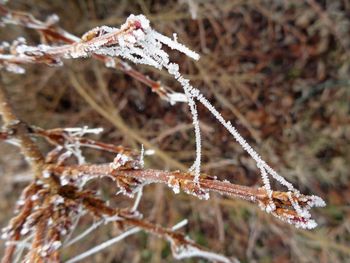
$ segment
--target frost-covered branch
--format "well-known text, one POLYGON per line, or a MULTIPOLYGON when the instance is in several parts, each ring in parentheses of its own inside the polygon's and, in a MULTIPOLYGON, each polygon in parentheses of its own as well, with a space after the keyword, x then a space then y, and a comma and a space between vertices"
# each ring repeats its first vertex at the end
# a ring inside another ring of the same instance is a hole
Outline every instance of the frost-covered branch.
POLYGON ((309 210, 314 207, 321 207, 325 206, 324 200, 314 195, 308 196, 294 193, 290 191, 285 192, 277 191, 268 191, 264 188, 256 188, 233 184, 227 181, 220 181, 213 177, 203 174, 199 179, 198 184, 194 180, 194 176, 190 173, 181 172, 177 171, 173 172, 160 170, 146 169, 122 169, 122 167, 115 170, 113 164, 109 164, 91 165, 87 164, 80 166, 56 166, 52 165, 46 166, 50 171, 77 179, 81 177, 94 178, 105 177, 109 177, 116 181, 120 187, 128 187, 128 192, 134 193, 139 185, 145 185, 153 183, 162 183, 168 185, 177 194, 181 190, 189 194, 196 196, 201 199, 209 199, 209 192, 215 192, 230 197, 237 197, 258 204, 260 208, 282 220, 301 228, 311 229, 317 226, 316 222, 311 217, 309 210), (120 179, 124 184, 120 185, 120 179), (126 185, 129 181, 130 185, 126 185), (272 204, 274 208, 270 208, 272 204))
MULTIPOLYGON (((25 12, 15 11, 8 8, 4 5, 0 3, 0 24, 9 24, 16 25, 32 29, 38 31, 47 43, 65 43, 70 44, 81 41, 82 39, 64 30, 56 25, 59 18, 55 15, 49 16, 46 21, 41 21, 30 14, 25 12)), ((119 70, 149 87, 163 99, 171 102, 175 102, 177 101, 172 99, 173 94, 178 94, 170 88, 162 84, 158 81, 153 80, 149 77, 136 70, 124 61, 106 56, 94 54, 93 58, 103 62, 107 67, 119 70)), ((53 62, 27 57, 23 58, 9 54, 6 58, 6 56, 0 58, 0 68, 3 67, 11 72, 22 74, 26 71, 18 64, 47 63, 51 63, 53 62)), ((2 46, 8 49, 11 45, 3 41, 2 46)))
POLYGON ((83 137, 83 135, 100 133, 102 129, 72 128, 46 130, 30 126, 17 119, 7 101, 4 92, 0 88, 0 110, 6 127, 0 133, 0 139, 11 142, 15 141, 34 168, 35 180, 26 187, 17 203, 17 214, 3 230, 2 238, 9 242, 2 262, 10 262, 17 248, 22 249, 24 244, 20 240, 30 243, 30 248, 24 259, 31 262, 59 262, 59 251, 64 248, 63 239, 69 245, 81 239, 102 223, 114 222, 123 229, 126 225, 130 230, 72 259, 71 263, 84 258, 140 230, 156 235, 170 242, 174 257, 179 259, 196 256, 203 257, 213 261, 231 262, 231 260, 221 255, 206 251, 186 236, 175 231, 181 224, 171 228, 162 227, 143 219, 141 214, 137 209, 142 196, 142 189, 152 183, 166 184, 176 193, 182 191, 202 199, 209 199, 211 191, 230 197, 238 197, 256 204, 265 211, 297 227, 311 229, 316 227, 316 223, 311 217, 310 208, 326 206, 320 197, 309 195, 303 195, 289 182, 264 161, 260 155, 253 149, 230 122, 225 120, 218 110, 180 72, 179 66, 172 61, 164 46, 177 51, 195 60, 199 60, 199 55, 174 39, 165 36, 153 29, 144 15, 131 15, 120 28, 101 26, 88 31, 80 39, 55 26, 58 17, 54 16, 43 22, 26 13, 11 11, 0 4, 1 23, 21 25, 38 31, 44 36, 45 42, 37 46, 29 46, 22 37, 10 44, 3 42, 0 48, 0 67, 15 73, 25 73, 21 65, 42 63, 53 66, 62 66, 66 59, 93 57, 103 61, 108 67, 117 68, 151 87, 160 95, 171 103, 184 102, 188 104, 191 113, 195 136, 196 154, 194 162, 187 172, 157 170, 145 168, 143 147, 140 155, 125 147, 108 144, 83 137), (254 188, 230 183, 201 173, 201 133, 197 108, 198 103, 202 104, 254 160, 262 178, 263 188, 254 188), (125 209, 112 207, 95 192, 86 188, 86 182, 101 177, 111 178, 120 189, 120 193, 132 197, 137 196, 133 206, 125 209), (183 87, 183 93, 169 91, 128 66, 125 62, 117 59, 128 60, 136 64, 148 65, 160 70, 164 69, 183 87), (88 147, 117 154, 112 162, 103 164, 87 164, 83 154, 82 147, 88 147), (73 239, 69 238, 76 225, 76 220, 82 213, 98 219, 97 223, 73 239), (32 138, 39 136, 44 138, 55 148, 43 157, 32 138), (271 186, 270 176, 285 187, 287 191, 274 191, 271 186), (73 164, 65 161, 74 155, 73 164))

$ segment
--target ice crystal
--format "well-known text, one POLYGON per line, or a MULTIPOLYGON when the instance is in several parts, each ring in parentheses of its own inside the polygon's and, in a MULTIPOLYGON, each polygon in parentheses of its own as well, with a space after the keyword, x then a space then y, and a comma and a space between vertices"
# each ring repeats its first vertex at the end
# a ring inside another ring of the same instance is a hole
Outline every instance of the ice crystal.
POLYGON ((57 206, 64 203, 64 198, 62 196, 58 195, 57 195, 53 197, 52 203, 56 206, 57 206))
POLYGON ((168 181, 168 185, 174 192, 176 194, 180 193, 180 186, 178 180, 174 177, 176 176, 170 176, 168 181))
POLYGON ((17 74, 23 74, 25 73, 25 69, 24 68, 12 63, 8 63, 10 64, 6 64, 2 67, 4 67, 6 71, 17 74))
POLYGON ((170 93, 168 96, 170 104, 173 105, 174 105, 178 102, 185 102, 187 103, 188 101, 187 96, 183 93, 170 93))
POLYGON ((123 166, 131 159, 128 158, 130 157, 124 154, 120 153, 114 158, 114 159, 112 163, 111 162, 110 167, 114 170, 115 170, 123 166))
POLYGON ((101 134, 99 133, 103 132, 103 128, 88 128, 88 126, 85 126, 81 128, 80 127, 64 128, 64 131, 68 132, 70 135, 71 136, 77 136, 81 137, 87 134, 101 134))

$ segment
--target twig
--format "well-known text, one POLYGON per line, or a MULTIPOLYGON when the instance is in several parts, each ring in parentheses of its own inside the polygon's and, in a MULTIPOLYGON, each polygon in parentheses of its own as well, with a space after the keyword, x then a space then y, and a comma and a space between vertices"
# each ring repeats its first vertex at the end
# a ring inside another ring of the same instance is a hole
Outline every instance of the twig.
MULTIPOLYGON (((241 198, 257 204, 265 211, 283 220, 302 228, 315 228, 315 222, 311 219, 307 211, 313 207, 321 207, 325 205, 322 199, 316 196, 308 196, 290 192, 268 191, 264 188, 256 188, 233 184, 229 182, 217 180, 207 175, 202 174, 197 184, 194 180, 193 174, 184 172, 174 171, 176 172, 148 169, 126 169, 119 169, 115 170, 111 164, 90 165, 89 164, 76 166, 67 166, 47 165, 47 168, 51 173, 64 174, 73 178, 78 178, 82 175, 91 179, 99 177, 110 177, 118 181, 124 178, 135 179, 132 183, 137 185, 141 184, 160 183, 166 184, 170 187, 177 193, 182 189, 186 193, 191 194, 203 199, 209 199, 209 191, 228 196, 241 198), (269 208, 272 204, 275 209, 269 208)), ((127 184, 130 181, 122 181, 127 184)), ((133 188, 138 189, 134 184, 133 188)))
MULTIPOLYGON (((11 10, 0 4, 0 15, 5 17, 4 23, 15 24, 32 29, 36 30, 47 39, 50 40, 61 41, 68 44, 72 44, 81 41, 81 39, 57 26, 43 22, 37 19, 29 13, 11 10)), ((122 72, 139 81, 152 89, 152 91, 158 94, 161 98, 169 101, 170 99, 169 95, 175 92, 170 88, 161 84, 160 82, 152 80, 152 79, 131 67, 130 65, 116 58, 111 58, 103 55, 93 54, 94 58, 101 61, 110 68, 121 70, 122 72)), ((39 63, 46 63, 51 61, 37 61, 30 57, 23 57, 19 58, 9 57, 0 57, 0 60, 10 60, 14 63, 18 64, 39 63)))
POLYGON ((30 163, 35 174, 37 178, 40 178, 42 170, 42 166, 44 163, 44 159, 41 153, 38 148, 31 139, 28 135, 28 126, 17 118, 9 102, 5 93, 5 90, 2 84, 0 84, 0 113, 3 119, 4 123, 4 127, 7 132, 5 137, 5 133, 2 133, 2 138, 8 138, 9 136, 14 137, 19 140, 20 147, 23 154, 30 163))
POLYGON ((127 237, 140 231, 141 229, 136 227, 128 230, 118 236, 111 239, 92 248, 77 256, 73 258, 68 260, 67 263, 73 263, 79 261, 96 253, 97 253, 102 250, 109 246, 110 246, 122 240, 127 237))

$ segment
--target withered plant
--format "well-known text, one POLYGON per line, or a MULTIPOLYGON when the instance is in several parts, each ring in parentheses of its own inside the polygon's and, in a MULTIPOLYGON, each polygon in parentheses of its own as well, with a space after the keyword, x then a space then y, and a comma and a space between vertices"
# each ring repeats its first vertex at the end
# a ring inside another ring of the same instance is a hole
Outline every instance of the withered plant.
POLYGON ((26 123, 17 117, 5 92, 5 87, 1 86, 0 93, 0 111, 3 123, 0 139, 18 146, 32 168, 33 179, 23 191, 17 203, 16 214, 3 230, 2 238, 7 241, 5 253, 2 258, 2 262, 20 261, 29 262, 60 262, 60 253, 67 247, 80 240, 101 224, 113 223, 120 228, 121 234, 67 261, 75 262, 85 258, 135 233, 142 231, 155 235, 170 242, 173 256, 178 259, 193 257, 202 257, 212 261, 232 263, 235 259, 208 251, 177 230, 188 222, 185 220, 169 229, 145 220, 138 210, 138 205, 142 196, 142 189, 149 184, 166 184, 176 193, 182 191, 201 199, 209 200, 211 191, 232 198, 240 198, 256 204, 263 210, 280 219, 297 227, 311 229, 317 225, 308 211, 313 207, 321 207, 325 205, 322 199, 316 196, 303 195, 264 161, 237 131, 231 123, 225 120, 222 116, 202 94, 200 90, 193 87, 188 80, 181 75, 177 64, 171 61, 164 46, 178 51, 197 61, 200 55, 178 42, 176 34, 171 39, 152 29, 146 17, 142 15, 130 15, 126 22, 119 28, 103 26, 92 29, 79 38, 57 26, 58 16, 51 16, 44 22, 34 18, 31 14, 11 10, 0 4, 1 25, 12 24, 32 29, 40 33, 41 43, 30 47, 22 37, 11 43, 3 42, 0 49, 0 68, 18 74, 25 74, 24 64, 45 64, 49 66, 63 66, 63 60, 89 57, 99 60, 106 66, 121 71, 151 88, 162 99, 167 101, 174 106, 178 103, 188 103, 192 115, 195 134, 196 152, 195 161, 188 171, 177 171, 157 170, 145 167, 144 160, 148 154, 152 154, 152 148, 139 151, 86 138, 86 134, 99 133, 102 129, 76 128, 61 128, 46 130, 26 123), (202 104, 234 138, 253 159, 261 175, 263 186, 259 188, 249 187, 220 180, 216 177, 201 173, 201 135, 198 115, 196 107, 197 103, 202 104), (90 190, 86 185, 87 181, 98 180, 104 177, 111 178, 120 189, 120 193, 135 199, 134 206, 125 208, 112 206, 95 191, 90 190), (127 62, 128 60, 135 64, 146 64, 160 70, 164 69, 179 82, 183 89, 183 93, 176 92, 132 68, 127 62), (85 147, 114 153, 116 157, 110 163, 90 163, 85 160, 82 149, 85 147), (77 222, 82 215, 88 215, 94 218, 96 223, 80 234, 73 233, 77 222), (36 143, 38 137, 44 138, 52 147, 51 151, 45 154, 40 151, 36 143), (286 191, 276 191, 272 189, 269 176, 286 188, 286 191))

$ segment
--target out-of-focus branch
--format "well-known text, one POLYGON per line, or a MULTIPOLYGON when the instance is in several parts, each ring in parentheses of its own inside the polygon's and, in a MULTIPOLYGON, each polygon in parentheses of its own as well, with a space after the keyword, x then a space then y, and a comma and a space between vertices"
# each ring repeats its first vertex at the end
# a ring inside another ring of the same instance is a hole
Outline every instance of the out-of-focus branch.
MULTIPOLYGON (((0 114, 2 117, 4 124, 3 128, 6 132, 3 132, 1 137, 7 137, 4 139, 15 139, 19 145, 22 153, 31 166, 36 180, 41 180, 50 186, 50 191, 53 193, 57 192, 59 186, 56 180, 52 178, 46 178, 43 176, 44 158, 37 146, 30 137, 29 134, 30 127, 18 119, 13 110, 7 98, 5 90, 2 84, 0 82, 0 114)), ((20 226, 13 229, 13 231, 10 241, 15 242, 20 239, 20 232, 23 225, 27 218, 30 214, 33 206, 31 200, 27 199, 19 214, 9 223, 11 224, 20 226)), ((16 247, 13 243, 6 247, 2 262, 10 262, 16 247)), ((28 187, 28 189, 33 189, 33 184, 28 187)))
MULTIPOLYGON (((131 227, 138 227, 144 231, 164 239, 170 242, 172 251, 175 257, 186 257, 184 254, 188 251, 195 250, 199 252, 207 253, 211 254, 211 252, 206 252, 204 248, 194 242, 183 234, 169 228, 163 227, 157 224, 154 224, 142 218, 138 217, 138 212, 127 210, 113 208, 108 205, 102 200, 91 195, 89 191, 80 192, 75 188, 70 188, 68 192, 61 192, 61 195, 71 199, 75 202, 80 199, 87 210, 99 217, 106 218, 107 221, 116 222, 122 227, 125 225, 131 227)), ((221 255, 218 256, 222 260, 217 260, 214 262, 231 262, 231 260, 221 255)), ((210 260, 211 256, 205 257, 210 260)), ((212 253, 214 255, 218 254, 212 253)))
MULTIPOLYGON (((136 157, 139 154, 126 147, 120 145, 116 145, 102 142, 91 139, 73 135, 68 132, 67 129, 59 128, 47 130, 34 126, 28 126, 28 136, 33 137, 41 137, 45 139, 49 144, 56 146, 60 146, 64 147, 66 143, 67 144, 78 144, 82 147, 93 148, 93 149, 105 151, 117 154, 120 153, 130 156, 136 157)), ((0 140, 6 140, 11 139, 11 133, 4 131, 0 131, 0 140)))
POLYGON ((137 155, 130 149, 120 145, 116 145, 105 143, 91 139, 78 136, 71 135, 67 130, 59 128, 49 130, 45 130, 37 127, 32 127, 31 131, 33 136, 39 136, 44 138, 50 143, 54 145, 59 145, 64 146, 65 143, 77 143, 83 147, 87 147, 110 152, 115 153, 120 153, 132 155, 137 155))
POLYGON ((40 178, 42 171, 42 167, 44 163, 44 159, 40 151, 36 145, 28 135, 28 126, 17 118, 7 98, 4 87, 0 83, 0 113, 3 119, 4 123, 4 129, 8 132, 4 133, 3 132, 1 137, 9 137, 16 138, 19 142, 21 150, 24 155, 31 165, 36 177, 40 178))

